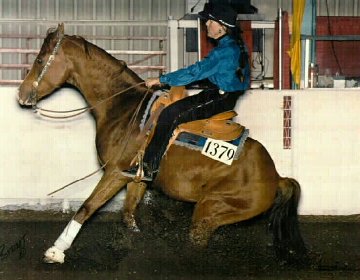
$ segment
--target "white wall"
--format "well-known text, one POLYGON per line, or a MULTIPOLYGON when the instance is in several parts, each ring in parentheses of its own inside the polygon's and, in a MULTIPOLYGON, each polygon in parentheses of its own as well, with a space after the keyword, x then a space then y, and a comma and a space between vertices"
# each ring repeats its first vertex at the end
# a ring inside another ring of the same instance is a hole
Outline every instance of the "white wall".
POLYGON ((283 176, 288 176, 296 178, 302 186, 302 197, 300 208, 300 214, 320 214, 343 215, 360 213, 360 157, 360 96, 358 90, 313 89, 305 91, 253 91, 238 102, 238 121, 250 129, 250 136, 262 142, 273 158, 279 172, 283 176), (284 150, 282 141, 283 135, 283 98, 286 94, 292 96, 292 150, 284 150))
MULTIPOLYGON (((89 116, 84 114, 72 120, 51 120, 43 118, 34 113, 32 109, 21 109, 16 100, 17 87, 0 87, 0 129, 1 133, 0 142, 0 207, 15 204, 23 204, 24 208, 29 204, 34 206, 38 204, 43 205, 60 201, 64 198, 72 200, 82 200, 88 196, 100 178, 101 172, 86 180, 82 181, 51 197, 47 197, 48 193, 90 173, 98 168, 95 147, 95 133, 94 122, 89 116)), ((76 91, 62 89, 50 98, 41 102, 39 106, 49 109, 64 110, 84 107, 85 103, 76 91)))
MULTIPOLYGON (((262 142, 273 158, 280 175, 297 178, 302 187, 302 198, 300 206, 300 214, 323 214, 344 215, 360 213, 360 183, 360 138, 360 95, 356 90, 337 91, 331 90, 285 91, 251 91, 238 102, 238 120, 250 130, 250 136, 262 142), (292 149, 283 150, 283 95, 292 95, 292 149)), ((21 109, 16 102, 16 87, 1 87, 0 92, 0 167, 0 208, 15 205, 23 208, 28 206, 43 208, 52 203, 60 203, 64 200, 81 202, 89 195, 101 176, 101 172, 62 191, 52 197, 47 197, 48 193, 90 173, 98 168, 94 141, 95 137, 94 120, 87 114, 73 120, 57 121, 40 118, 30 110, 21 109)), ((40 107, 60 110, 78 108, 85 105, 79 94, 73 90, 63 89, 50 98, 41 102, 40 107)))

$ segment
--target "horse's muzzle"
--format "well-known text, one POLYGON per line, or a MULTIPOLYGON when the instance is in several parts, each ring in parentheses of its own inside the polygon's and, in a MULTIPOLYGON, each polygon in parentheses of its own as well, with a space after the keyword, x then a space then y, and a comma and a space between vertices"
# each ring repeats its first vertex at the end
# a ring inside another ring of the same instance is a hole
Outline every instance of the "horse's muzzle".
POLYGON ((22 106, 32 106, 32 104, 31 100, 30 95, 24 100, 22 97, 21 99, 20 92, 19 90, 16 97, 18 103, 22 106))

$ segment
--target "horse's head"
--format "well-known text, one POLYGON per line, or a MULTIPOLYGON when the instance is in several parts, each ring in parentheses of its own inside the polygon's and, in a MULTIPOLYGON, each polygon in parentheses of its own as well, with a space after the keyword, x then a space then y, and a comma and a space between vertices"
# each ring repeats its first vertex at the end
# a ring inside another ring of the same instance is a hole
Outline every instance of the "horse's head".
POLYGON ((37 101, 48 95, 63 84, 67 80, 68 72, 68 66, 61 46, 64 36, 64 24, 59 24, 57 29, 49 29, 40 51, 35 60, 30 71, 20 86, 18 96, 18 100, 21 105, 35 105, 37 101))

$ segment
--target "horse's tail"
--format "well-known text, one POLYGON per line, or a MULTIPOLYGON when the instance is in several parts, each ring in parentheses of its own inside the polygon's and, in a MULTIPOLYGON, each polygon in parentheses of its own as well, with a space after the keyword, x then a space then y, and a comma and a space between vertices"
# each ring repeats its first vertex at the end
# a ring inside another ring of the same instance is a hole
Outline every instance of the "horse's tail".
POLYGON ((298 205, 301 191, 299 183, 295 179, 289 178, 281 178, 274 204, 271 210, 269 228, 273 234, 273 244, 277 257, 282 260, 289 262, 305 262, 306 260, 307 251, 299 229, 298 218, 298 205))

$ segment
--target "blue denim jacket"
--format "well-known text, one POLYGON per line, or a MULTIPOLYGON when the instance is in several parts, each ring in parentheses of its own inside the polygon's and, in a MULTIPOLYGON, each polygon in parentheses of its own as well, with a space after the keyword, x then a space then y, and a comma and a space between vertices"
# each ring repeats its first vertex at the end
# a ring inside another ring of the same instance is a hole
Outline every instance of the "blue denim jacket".
POLYGON ((166 74, 160 76, 160 82, 165 83, 171 86, 178 86, 185 85, 207 78, 220 89, 226 92, 230 92, 244 90, 248 89, 250 84, 250 71, 248 63, 244 71, 245 80, 241 83, 235 72, 239 67, 239 60, 241 53, 240 49, 235 40, 229 36, 225 36, 219 40, 218 45, 202 60, 185 68, 166 74))

